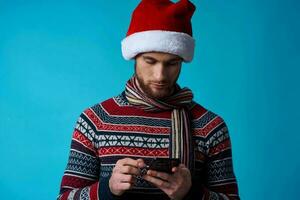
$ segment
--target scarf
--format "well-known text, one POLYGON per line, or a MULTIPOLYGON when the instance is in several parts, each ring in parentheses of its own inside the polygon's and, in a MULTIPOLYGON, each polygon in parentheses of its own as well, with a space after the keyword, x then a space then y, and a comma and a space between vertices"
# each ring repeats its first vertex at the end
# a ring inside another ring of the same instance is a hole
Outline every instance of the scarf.
POLYGON ((189 108, 192 104, 193 94, 191 90, 187 88, 181 88, 176 83, 175 93, 165 98, 161 99, 157 99, 151 98, 145 94, 142 90, 138 85, 136 76, 134 76, 126 83, 125 93, 126 97, 130 104, 138 107, 144 110, 144 111, 153 112, 172 110, 171 118, 172 122, 169 150, 169 158, 178 158, 187 167, 192 171, 194 167, 194 151, 193 147, 189 112, 189 108))

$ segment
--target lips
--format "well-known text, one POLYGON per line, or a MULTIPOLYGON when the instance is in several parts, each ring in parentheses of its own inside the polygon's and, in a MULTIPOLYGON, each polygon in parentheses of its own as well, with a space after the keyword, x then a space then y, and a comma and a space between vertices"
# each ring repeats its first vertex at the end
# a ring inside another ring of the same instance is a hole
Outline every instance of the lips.
POLYGON ((156 88, 161 89, 165 88, 169 85, 166 84, 156 83, 151 83, 152 86, 156 88))

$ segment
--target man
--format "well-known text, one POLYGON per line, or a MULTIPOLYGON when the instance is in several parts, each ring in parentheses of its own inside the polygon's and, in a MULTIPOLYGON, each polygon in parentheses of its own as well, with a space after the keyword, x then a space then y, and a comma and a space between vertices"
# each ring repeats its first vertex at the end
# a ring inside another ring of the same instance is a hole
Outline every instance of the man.
POLYGON ((128 32, 122 43, 122 52, 125 59, 135 59, 135 73, 126 84, 125 91, 117 96, 95 105, 83 111, 78 120, 73 135, 69 161, 62 180, 59 199, 177 199, 239 199, 237 184, 232 165, 231 145, 227 126, 222 118, 192 100, 193 96, 192 91, 187 88, 181 88, 176 83, 180 73, 182 62, 189 62, 193 59, 194 47, 194 40, 192 36, 191 20, 195 7, 190 1, 184 0, 174 3, 168 0, 143 0, 134 11, 128 32), (176 158, 180 160, 180 164, 167 172, 147 168, 155 158, 176 158))

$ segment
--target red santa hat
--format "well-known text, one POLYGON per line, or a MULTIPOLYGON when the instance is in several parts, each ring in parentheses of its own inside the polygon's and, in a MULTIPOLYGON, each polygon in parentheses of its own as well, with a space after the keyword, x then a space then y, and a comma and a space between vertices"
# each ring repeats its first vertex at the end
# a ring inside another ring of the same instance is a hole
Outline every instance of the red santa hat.
POLYGON ((121 42, 123 57, 127 60, 133 59, 137 54, 145 52, 162 52, 174 54, 182 57, 185 62, 190 62, 193 58, 195 45, 195 41, 192 36, 192 31, 191 18, 195 10, 195 6, 188 0, 181 0, 175 3, 169 0, 142 0, 133 12, 129 28, 125 38, 121 42))

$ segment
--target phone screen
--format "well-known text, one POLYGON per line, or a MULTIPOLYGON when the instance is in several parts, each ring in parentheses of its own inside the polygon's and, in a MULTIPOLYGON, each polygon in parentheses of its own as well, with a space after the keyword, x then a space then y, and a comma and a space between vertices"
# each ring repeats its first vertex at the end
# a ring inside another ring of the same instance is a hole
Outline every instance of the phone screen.
POLYGON ((153 170, 169 173, 172 173, 172 169, 173 167, 177 167, 180 163, 180 161, 179 159, 171 158, 154 158, 151 162, 147 168, 153 170))

